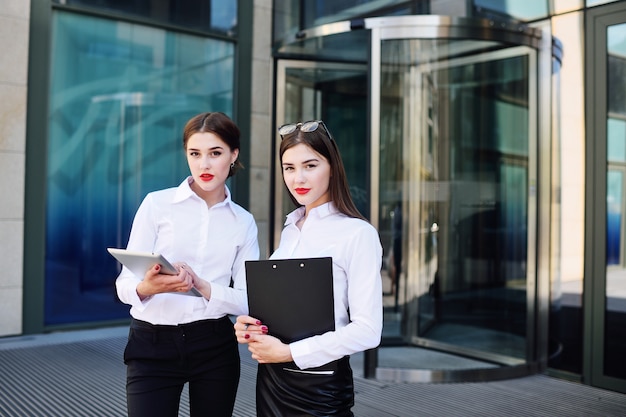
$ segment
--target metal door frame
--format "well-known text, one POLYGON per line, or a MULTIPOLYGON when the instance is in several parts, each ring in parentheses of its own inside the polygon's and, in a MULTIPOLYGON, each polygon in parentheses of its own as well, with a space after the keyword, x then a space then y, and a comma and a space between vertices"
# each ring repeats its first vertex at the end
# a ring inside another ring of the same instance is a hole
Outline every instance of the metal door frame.
MULTIPOLYGON (((383 40, 400 39, 444 39, 451 38, 500 41, 528 47, 537 50, 536 67, 528 67, 532 74, 536 69, 535 85, 529 85, 530 94, 536 94, 536 112, 529 112, 529 123, 534 130, 530 131, 529 146, 529 208, 529 214, 536 213, 535 224, 528 227, 529 261, 536 261, 528 266, 527 294, 529 321, 527 325, 527 353, 526 364, 497 357, 504 367, 461 370, 434 370, 389 368, 377 367, 375 376, 380 379, 414 382, 448 382, 510 378, 539 372, 547 367, 548 347, 548 318, 550 283, 550 222, 552 142, 551 107, 552 38, 548 28, 520 29, 514 32, 511 27, 494 28, 489 22, 470 19, 439 16, 403 16, 395 18, 379 18, 365 19, 365 27, 371 29, 370 74, 371 110, 372 205, 371 210, 373 223, 377 228, 379 215, 378 206, 380 195, 379 183, 380 121, 381 44, 383 40)), ((453 353, 464 353, 447 347, 446 351, 453 353)))
POLYGON ((585 41, 585 130, 585 168, 585 254, 583 288, 584 321, 583 326, 583 380, 591 385, 626 393, 626 380, 604 375, 604 350, 606 298, 606 223, 607 149, 607 127, 606 118, 608 114, 607 101, 607 28, 614 25, 626 23, 626 4, 621 2, 591 9, 586 13, 585 41))
MULTIPOLYGON (((515 46, 505 49, 465 57, 417 65, 411 69, 411 80, 417 86, 421 85, 421 74, 459 66, 492 61, 500 59, 527 56, 529 60, 528 67, 529 90, 528 149, 528 184, 536 183, 537 163, 537 119, 532 110, 537 108, 537 85, 536 74, 533 70, 536 66, 536 51, 526 46, 515 46)), ((533 361, 532 350, 536 326, 535 296, 533 291, 536 278, 536 258, 537 194, 529 191, 527 205, 528 218, 527 223, 527 238, 528 248, 527 252, 526 293, 531 293, 533 297, 527 297, 527 307, 526 316, 527 320, 526 339, 526 361, 533 361)), ((410 323, 407 329, 412 345, 438 349, 510 365, 523 365, 525 361, 508 356, 482 352, 430 340, 426 338, 415 336, 417 323, 410 323)), ((421 88, 417 87, 415 91, 411 91, 410 106, 415 106, 416 114, 423 115, 423 97, 421 88)), ((424 134, 420 119, 415 123, 416 118, 410 118, 409 123, 408 136, 415 138, 422 138, 424 134)), ((417 201, 422 192, 418 189, 422 184, 417 180, 413 191, 409 193, 411 201, 417 201)), ((409 235, 417 236, 419 232, 419 224, 413 223, 409 235)), ((421 160, 419 153, 422 146, 416 146, 417 154, 411 153, 415 161, 421 160)), ((407 266, 407 271, 415 270, 415 267, 407 266)), ((410 262, 414 257, 408 255, 406 259, 410 262)), ((412 295, 417 298, 420 294, 409 294, 409 299, 412 295)))

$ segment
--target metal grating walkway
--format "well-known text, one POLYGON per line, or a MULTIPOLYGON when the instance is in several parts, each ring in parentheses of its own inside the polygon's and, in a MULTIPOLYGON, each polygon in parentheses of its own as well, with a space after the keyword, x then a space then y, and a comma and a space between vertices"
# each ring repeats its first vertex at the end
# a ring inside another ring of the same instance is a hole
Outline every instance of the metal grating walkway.
MULTIPOLYGON (((0 417, 23 416, 95 417, 125 416, 125 368, 121 359, 126 340, 126 327, 76 332, 0 339, 0 417)), ((446 384, 392 383, 355 378, 356 398, 355 415, 359 417, 470 416, 534 416, 601 417, 626 416, 626 395, 540 375, 493 382, 446 384)), ((254 405, 256 367, 246 349, 242 347, 242 373, 234 415, 238 417, 255 416, 254 405)), ((189 412, 187 395, 184 391, 180 415, 187 416, 189 412)))

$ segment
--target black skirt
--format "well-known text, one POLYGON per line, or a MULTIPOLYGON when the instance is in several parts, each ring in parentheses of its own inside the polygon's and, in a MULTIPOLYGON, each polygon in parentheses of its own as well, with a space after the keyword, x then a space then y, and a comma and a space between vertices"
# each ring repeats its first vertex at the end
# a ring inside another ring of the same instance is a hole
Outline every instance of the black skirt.
POLYGON ((348 356, 321 367, 299 370, 294 363, 262 364, 258 366, 256 390, 257 417, 331 416, 353 416, 351 409, 354 404, 354 395, 353 376, 348 356))

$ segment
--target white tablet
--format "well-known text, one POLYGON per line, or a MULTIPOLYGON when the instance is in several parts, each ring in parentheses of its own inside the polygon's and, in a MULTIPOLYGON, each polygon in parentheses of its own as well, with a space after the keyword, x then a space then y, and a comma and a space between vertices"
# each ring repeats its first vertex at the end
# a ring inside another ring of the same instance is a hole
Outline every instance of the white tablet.
MULTIPOLYGON (((125 249, 107 248, 108 252, 138 277, 142 279, 147 271, 157 264, 160 264, 162 268, 159 272, 163 274, 172 275, 177 275, 178 271, 163 255, 147 252, 130 251, 125 249)), ((185 293, 175 293, 175 294, 199 296, 202 296, 198 289, 192 288, 192 290, 185 293)))

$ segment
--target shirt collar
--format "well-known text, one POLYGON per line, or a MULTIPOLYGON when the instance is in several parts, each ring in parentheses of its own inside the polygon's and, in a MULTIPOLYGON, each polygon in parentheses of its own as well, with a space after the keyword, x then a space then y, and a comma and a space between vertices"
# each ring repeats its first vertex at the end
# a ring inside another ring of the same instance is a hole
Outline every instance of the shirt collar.
MULTIPOLYGON (((309 214, 309 218, 314 217, 319 219, 338 213, 338 211, 332 202, 328 202, 323 204, 312 209, 309 214)), ((291 224, 295 224, 298 220, 304 216, 305 210, 305 206, 301 206, 296 209, 287 215, 285 225, 291 224)))
MULTIPOLYGON (((174 203, 179 203, 191 198, 200 199, 200 197, 192 190, 190 185, 194 181, 192 176, 188 176, 177 188, 176 192, 172 201, 174 203)), ((234 205, 229 188, 225 184, 225 193, 226 197, 223 201, 213 206, 214 207, 219 207, 224 206, 228 207, 235 217, 237 217, 237 212, 234 205)))

